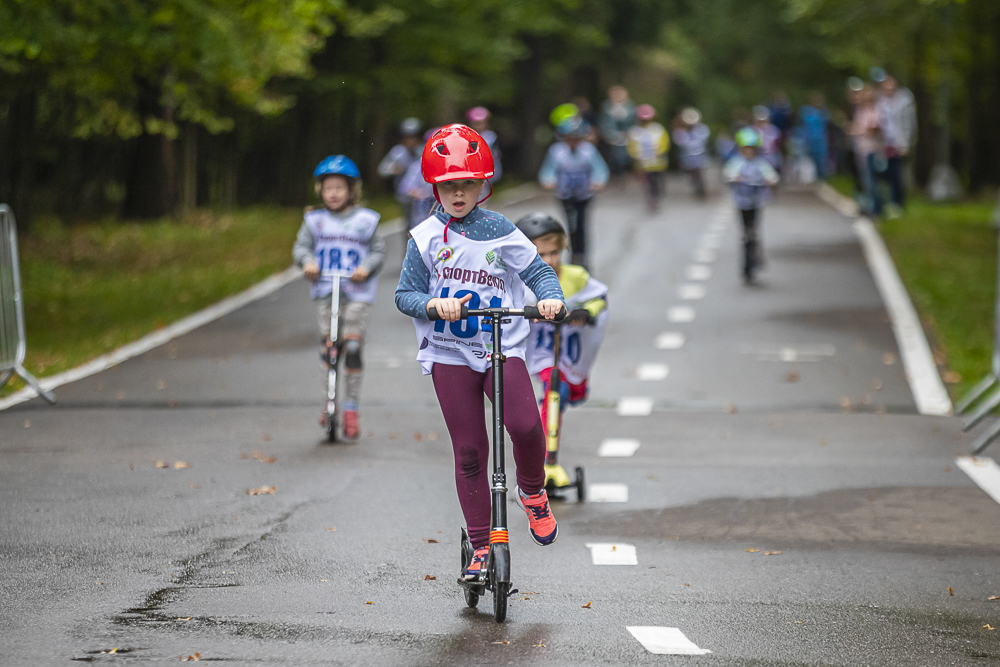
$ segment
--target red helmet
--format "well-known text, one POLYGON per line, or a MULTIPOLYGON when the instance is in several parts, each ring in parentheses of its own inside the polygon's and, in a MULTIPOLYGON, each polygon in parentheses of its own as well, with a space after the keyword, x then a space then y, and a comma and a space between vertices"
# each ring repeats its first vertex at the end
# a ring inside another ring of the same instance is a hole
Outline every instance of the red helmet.
POLYGON ((643 120, 652 120, 655 116, 655 111, 654 107, 648 104, 642 104, 636 107, 635 112, 638 119, 643 120))
POLYGON ((462 124, 452 124, 441 128, 431 136, 424 146, 421 163, 421 171, 426 183, 436 184, 446 181, 462 179, 488 179, 494 175, 494 161, 489 145, 476 131, 462 124))

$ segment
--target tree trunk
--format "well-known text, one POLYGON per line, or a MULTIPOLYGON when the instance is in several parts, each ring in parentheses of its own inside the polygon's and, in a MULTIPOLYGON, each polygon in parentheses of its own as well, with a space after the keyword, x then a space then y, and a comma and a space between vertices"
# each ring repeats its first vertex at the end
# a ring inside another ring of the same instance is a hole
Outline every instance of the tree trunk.
POLYGON ((181 201, 181 212, 188 215, 197 205, 198 179, 197 164, 198 154, 197 143, 198 127, 194 124, 187 124, 184 129, 183 140, 183 152, 181 188, 182 192, 181 201))
POLYGON ((545 42, 543 36, 524 36, 523 40, 530 50, 530 57, 521 63, 521 74, 519 78, 521 83, 520 96, 521 120, 520 118, 521 154, 517 166, 518 175, 526 179, 534 179, 541 164, 544 148, 536 139, 536 130, 545 123, 545 109, 546 97, 543 88, 542 72, 544 64, 543 50, 545 42))
POLYGON ((8 131, 6 144, 7 160, 5 172, 2 176, 3 184, 2 193, 4 201, 12 207, 19 229, 28 229, 32 220, 32 195, 36 177, 35 138, 37 106, 37 91, 29 91, 15 98, 10 104, 8 111, 8 131))

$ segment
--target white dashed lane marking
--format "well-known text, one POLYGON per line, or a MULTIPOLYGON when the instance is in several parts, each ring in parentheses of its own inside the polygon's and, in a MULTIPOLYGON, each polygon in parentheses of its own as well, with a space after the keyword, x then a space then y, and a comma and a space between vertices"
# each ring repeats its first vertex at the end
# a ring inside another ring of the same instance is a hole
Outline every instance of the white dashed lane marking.
POLYGON ((636 439, 606 439, 601 444, 598 451, 598 456, 603 457, 631 457, 640 446, 640 441, 636 439))
POLYGON ((822 344, 820 345, 806 345, 795 347, 790 346, 750 347, 744 347, 741 351, 745 354, 752 354, 762 361, 799 362, 817 361, 836 355, 836 349, 834 345, 822 344))
POLYGON ((627 630, 651 653, 666 655, 700 655, 712 653, 707 649, 701 649, 687 638, 679 628, 648 626, 627 626, 627 630))
POLYGON ((647 416, 651 414, 653 405, 653 399, 649 397, 622 397, 619 401, 617 408, 617 412, 619 416, 647 416))
POLYGON ((628 487, 626 484, 608 483, 600 483, 598 484, 589 484, 587 492, 587 502, 628 502, 628 487))
POLYGON ((691 264, 686 267, 685 272, 685 276, 688 280, 695 281, 704 281, 710 279, 712 274, 712 270, 711 267, 704 264, 691 264))
POLYGON ((640 365, 637 369, 636 374, 637 379, 644 381, 658 381, 663 380, 667 377, 669 370, 668 366, 664 364, 650 363, 640 365))
POLYGON ((638 565, 636 550, 634 545, 614 543, 587 543, 586 546, 591 550, 592 562, 595 565, 638 565))
POLYGON ((704 263, 711 263, 715 261, 717 254, 715 250, 704 248, 699 248, 692 253, 692 257, 695 262, 704 263))
POLYGON ((695 310, 688 306, 675 306, 669 308, 667 312, 667 318, 670 322, 677 323, 684 323, 693 321, 695 318, 695 310))
POLYGON ((697 284, 684 284, 679 287, 678 292, 679 297, 683 300, 698 300, 704 298, 706 294, 706 289, 703 285, 697 284))
POLYGON ((965 456, 956 458, 956 464, 984 491, 1000 504, 1000 467, 991 457, 972 457, 965 456))
POLYGON ((680 349, 685 343, 685 338, 683 334, 679 332, 663 332, 657 335, 655 345, 657 349, 668 350, 680 349))

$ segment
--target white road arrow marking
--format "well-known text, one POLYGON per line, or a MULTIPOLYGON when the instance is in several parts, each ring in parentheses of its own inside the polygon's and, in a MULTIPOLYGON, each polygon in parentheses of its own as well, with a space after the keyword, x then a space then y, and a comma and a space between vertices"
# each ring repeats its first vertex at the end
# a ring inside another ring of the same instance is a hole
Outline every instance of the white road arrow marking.
POLYGON ((640 446, 640 441, 635 439, 605 439, 602 443, 598 451, 598 456, 603 457, 631 457, 640 446))
POLYGON ((680 629, 671 627, 643 626, 627 626, 627 630, 651 653, 666 655, 700 655, 712 653, 707 649, 701 649, 687 638, 680 629))
POLYGON ((617 412, 619 416, 647 416, 651 414, 653 406, 653 399, 648 397, 622 397, 619 401, 617 408, 617 412))
POLYGON ((595 565, 638 565, 636 550, 634 545, 615 543, 587 543, 586 546, 591 550, 592 562, 595 565))
POLYGON ((588 485, 587 496, 587 502, 628 502, 628 486, 625 484, 609 483, 597 483, 588 485))

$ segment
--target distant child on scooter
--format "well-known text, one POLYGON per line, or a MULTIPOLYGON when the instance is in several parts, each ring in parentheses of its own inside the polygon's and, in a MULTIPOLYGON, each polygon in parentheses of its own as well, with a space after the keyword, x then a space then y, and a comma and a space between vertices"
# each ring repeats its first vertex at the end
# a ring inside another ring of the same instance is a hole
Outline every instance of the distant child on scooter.
MULTIPOLYGON (((551 267, 558 277, 569 313, 563 327, 559 364, 562 381, 560 385, 560 412, 564 412, 568 405, 577 405, 585 401, 588 395, 588 378, 602 343, 608 317, 607 298, 607 286, 593 278, 582 266, 561 263, 561 256, 566 244, 565 230, 557 220, 544 213, 533 213, 520 219, 516 225, 534 244, 542 260, 551 267)), ((553 348, 554 326, 546 322, 536 322, 531 324, 531 334, 527 347, 528 370, 543 382, 543 397, 548 395, 550 378, 556 364, 553 348)), ((541 401, 542 425, 548 424, 547 401, 541 401)))
POLYGON ((743 230, 744 257, 743 266, 744 279, 750 283, 753 279, 754 271, 763 264, 759 240, 760 211, 770 198, 770 188, 779 182, 778 174, 767 160, 760 154, 762 141, 761 135, 753 127, 744 127, 738 131, 735 138, 740 152, 727 162, 724 168, 724 178, 731 186, 734 202, 740 213, 743 230))
MULTIPOLYGON (((359 205, 361 194, 360 172, 354 162, 341 154, 325 158, 314 171, 315 189, 323 202, 323 207, 307 209, 293 248, 293 257, 296 265, 302 267, 306 278, 312 282, 311 296, 317 307, 324 366, 342 357, 346 368, 345 398, 341 405, 345 439, 357 439, 360 433, 359 410, 360 391, 363 374, 362 354, 372 306, 377 292, 377 274, 382 268, 385 255, 385 242, 377 230, 380 214, 359 205), (340 281, 338 338, 330 341, 332 305, 332 278, 323 276, 324 272, 336 272, 350 277, 340 281)), ((325 428, 328 417, 325 407, 319 423, 325 428)))
MULTIPOLYGON (((479 318, 460 319, 463 304, 470 308, 500 307, 523 308, 526 288, 537 294, 539 311, 550 320, 565 307, 556 273, 539 257, 535 247, 505 216, 478 207, 490 195, 481 191, 494 170, 491 151, 483 137, 467 126, 456 124, 443 127, 426 142, 422 157, 423 177, 432 185, 441 209, 413 228, 395 297, 397 308, 414 319, 419 350, 417 356, 425 375, 430 374, 454 448, 458 494, 475 554, 463 575, 466 579, 482 578, 487 559, 491 514, 489 467, 490 444, 485 423, 483 395, 491 397, 490 332, 481 330, 479 318), (431 321, 428 314, 436 310, 441 320, 431 321)), ((535 542, 545 547, 556 540, 558 531, 544 487, 545 441, 531 382, 524 360, 529 327, 527 321, 514 317, 503 329, 505 427, 512 441, 517 477, 516 499, 528 516, 529 532, 535 542)))
POLYGON ((570 236, 573 263, 587 266, 587 212, 593 194, 608 183, 609 173, 607 165, 594 145, 586 140, 591 131, 589 125, 578 116, 573 116, 560 122, 557 128, 557 135, 562 138, 550 147, 538 175, 539 182, 546 189, 553 190, 565 209, 570 236))
POLYGON ((636 172, 643 180, 648 209, 652 214, 657 211, 660 197, 664 189, 663 175, 667 167, 667 154, 670 144, 668 132, 661 124, 654 121, 656 111, 650 104, 641 104, 634 109, 638 123, 628 130, 628 151, 634 162, 636 172))

